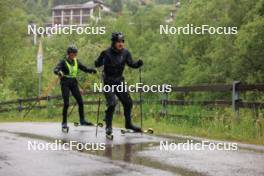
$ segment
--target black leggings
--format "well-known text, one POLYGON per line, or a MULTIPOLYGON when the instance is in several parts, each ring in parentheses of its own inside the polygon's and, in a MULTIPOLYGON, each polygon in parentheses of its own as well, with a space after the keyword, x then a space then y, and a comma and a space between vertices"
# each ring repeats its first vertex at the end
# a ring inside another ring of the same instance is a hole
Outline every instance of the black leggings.
POLYGON ((117 96, 119 100, 120 100, 122 104, 124 109, 125 123, 127 126, 131 125, 131 113, 132 107, 133 105, 132 100, 128 92, 119 92, 115 90, 114 92, 104 92, 105 97, 107 102, 107 108, 105 112, 106 112, 105 116, 106 124, 107 127, 112 127, 112 122, 113 116, 115 109, 117 103, 116 100, 115 96, 117 96))
POLYGON ((79 111, 80 122, 84 120, 84 107, 82 97, 79 89, 77 80, 75 79, 66 79, 68 80, 63 80, 61 83, 61 90, 64 103, 63 112, 63 118, 62 123, 67 123, 67 116, 69 105, 69 99, 70 91, 76 100, 78 105, 79 111))

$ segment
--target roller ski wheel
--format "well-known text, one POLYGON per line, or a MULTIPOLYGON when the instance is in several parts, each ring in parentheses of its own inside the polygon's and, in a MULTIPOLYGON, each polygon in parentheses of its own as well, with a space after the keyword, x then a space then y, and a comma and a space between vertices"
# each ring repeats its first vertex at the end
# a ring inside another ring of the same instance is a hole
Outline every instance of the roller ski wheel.
POLYGON ((154 132, 154 130, 152 128, 148 128, 146 131, 146 133, 151 134, 155 133, 154 132))
POLYGON ((113 134, 106 134, 106 138, 109 140, 113 140, 114 137, 113 134))
POLYGON ((69 131, 69 127, 67 126, 62 126, 62 132, 64 133, 68 133, 69 131))
POLYGON ((113 140, 114 137, 112 132, 112 128, 111 127, 107 127, 106 130, 106 138, 109 140, 113 140))
POLYGON ((96 125, 102 128, 103 127, 103 123, 99 123, 96 125))

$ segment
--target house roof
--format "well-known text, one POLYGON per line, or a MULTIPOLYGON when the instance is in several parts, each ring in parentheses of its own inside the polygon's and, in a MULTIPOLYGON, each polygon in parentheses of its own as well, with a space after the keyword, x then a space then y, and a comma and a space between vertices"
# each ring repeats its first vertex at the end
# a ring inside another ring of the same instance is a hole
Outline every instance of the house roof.
POLYGON ((83 8, 87 9, 91 9, 99 5, 102 6, 104 7, 102 8, 108 8, 102 1, 96 0, 92 0, 94 1, 90 1, 83 4, 79 4, 63 5, 59 5, 52 8, 52 10, 68 9, 83 9, 83 8))
POLYGON ((53 10, 68 9, 75 9, 86 8, 91 9, 95 7, 96 6, 98 5, 94 4, 90 5, 92 4, 73 4, 71 5, 59 5, 52 8, 53 10))

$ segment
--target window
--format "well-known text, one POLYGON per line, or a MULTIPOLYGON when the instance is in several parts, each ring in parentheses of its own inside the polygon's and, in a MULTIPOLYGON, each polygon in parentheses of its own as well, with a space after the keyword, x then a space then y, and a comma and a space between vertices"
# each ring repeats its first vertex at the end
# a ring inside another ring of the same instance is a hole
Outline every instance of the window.
POLYGON ((54 17, 54 24, 61 24, 61 17, 54 17))
POLYGON ((66 16, 70 16, 71 14, 71 10, 67 9, 68 10, 63 10, 63 15, 66 16))
POLYGON ((63 17, 63 25, 69 25, 70 23, 70 17, 63 17))
POLYGON ((90 9, 83 9, 82 12, 83 10, 83 15, 90 15, 90 9))
POLYGON ((80 16, 75 16, 74 15, 72 24, 80 24, 80 16))
POLYGON ((54 16, 61 16, 61 10, 54 10, 54 16))
POLYGON ((82 19, 82 24, 89 24, 90 18, 89 16, 83 16, 82 19))
POLYGON ((80 9, 74 9, 73 11, 73 15, 80 15, 80 9))

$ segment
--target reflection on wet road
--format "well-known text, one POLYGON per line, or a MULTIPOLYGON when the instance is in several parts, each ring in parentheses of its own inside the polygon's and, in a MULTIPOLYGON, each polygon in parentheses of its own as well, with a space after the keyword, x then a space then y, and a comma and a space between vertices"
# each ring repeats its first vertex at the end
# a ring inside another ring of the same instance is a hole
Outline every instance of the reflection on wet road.
POLYGON ((115 137, 113 141, 106 140, 104 134, 104 129, 99 129, 98 138, 95 137, 95 127, 77 127, 70 126, 70 132, 67 134, 60 132, 60 123, 2 123, 0 126, 0 175, 57 175, 154 175, 181 175, 185 176, 208 175, 264 175, 264 153, 246 150, 232 151, 159 151, 159 141, 164 140, 179 142, 187 141, 182 138, 169 138, 145 135, 137 134, 131 134, 121 135, 120 130, 117 129, 113 132, 115 137), (53 142, 57 139, 61 139, 64 143, 68 143, 72 140, 84 143, 90 142, 97 143, 106 143, 106 150, 89 151, 89 150, 57 151, 47 150, 49 151, 29 151, 27 148, 27 141, 53 142))

